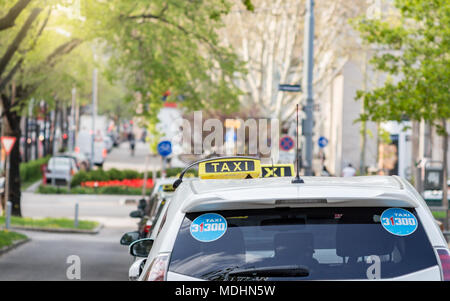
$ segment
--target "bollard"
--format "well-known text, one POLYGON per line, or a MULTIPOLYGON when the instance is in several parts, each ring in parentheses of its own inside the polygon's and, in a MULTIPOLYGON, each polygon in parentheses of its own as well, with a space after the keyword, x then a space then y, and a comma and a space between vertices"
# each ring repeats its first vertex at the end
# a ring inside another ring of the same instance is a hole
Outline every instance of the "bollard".
POLYGON ((6 230, 8 230, 10 229, 11 215, 12 203, 8 201, 6 205, 6 209, 5 226, 6 230))
POLYGON ((78 228, 78 217, 79 209, 79 205, 77 202, 75 205, 75 212, 74 227, 77 228, 78 228))

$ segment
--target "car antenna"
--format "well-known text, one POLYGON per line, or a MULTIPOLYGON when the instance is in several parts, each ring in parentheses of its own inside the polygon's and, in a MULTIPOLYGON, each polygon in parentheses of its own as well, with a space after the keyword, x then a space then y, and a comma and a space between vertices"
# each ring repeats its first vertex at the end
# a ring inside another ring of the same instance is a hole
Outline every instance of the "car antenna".
POLYGON ((300 170, 299 153, 298 154, 299 148, 299 137, 298 133, 299 121, 298 119, 299 115, 299 106, 297 103, 296 108, 296 161, 297 165, 296 172, 296 176, 292 181, 293 184, 299 184, 304 183, 303 179, 301 179, 299 174, 300 170))

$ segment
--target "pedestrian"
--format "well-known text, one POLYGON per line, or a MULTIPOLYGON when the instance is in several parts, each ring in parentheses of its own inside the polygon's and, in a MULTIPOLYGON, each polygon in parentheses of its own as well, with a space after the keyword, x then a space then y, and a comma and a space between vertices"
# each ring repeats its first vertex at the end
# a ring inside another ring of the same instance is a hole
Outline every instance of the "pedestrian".
POLYGON ((352 165, 350 162, 342 171, 342 177, 351 177, 355 176, 356 172, 356 170, 352 165))
POLYGON ((131 156, 134 156, 135 144, 135 136, 133 132, 131 132, 128 134, 128 138, 130 145, 131 156))

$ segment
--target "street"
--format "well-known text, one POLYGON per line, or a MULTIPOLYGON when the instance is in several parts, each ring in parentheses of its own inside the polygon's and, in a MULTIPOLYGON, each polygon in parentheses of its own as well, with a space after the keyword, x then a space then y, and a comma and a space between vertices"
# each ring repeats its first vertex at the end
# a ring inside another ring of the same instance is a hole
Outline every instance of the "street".
POLYGON ((80 234, 60 234, 39 232, 23 231, 31 240, 31 241, 0 257, 0 281, 27 281, 67 280, 66 271, 70 265, 67 261, 68 256, 73 255, 79 256, 81 263, 80 268, 81 280, 127 280, 128 269, 132 262, 132 258, 127 252, 127 247, 119 245, 120 236, 130 228, 120 227, 115 228, 106 226, 98 235, 80 234))
MULTIPOLYGON (((133 261, 132 257, 128 253, 127 247, 118 244, 122 234, 135 229, 137 220, 129 217, 129 213, 136 208, 134 204, 124 204, 126 199, 138 200, 139 196, 104 195, 51 195, 22 192, 22 204, 23 216, 36 218, 43 217, 61 217, 74 218, 75 204, 79 204, 79 219, 94 220, 104 225, 99 234, 68 234, 27 231, 18 231, 27 235, 32 240, 0 257, 0 280, 67 280, 66 271, 70 264, 66 262, 69 255, 78 255, 81 262, 81 280, 128 280, 128 269, 133 261)), ((122 167, 129 158, 122 153, 126 150, 123 146, 113 150, 108 158, 109 167, 122 167)), ((132 163, 137 165, 144 155, 142 155, 144 147, 140 147, 132 163)))
MULTIPOLYGON (((149 145, 141 142, 136 143, 135 153, 134 156, 131 156, 129 143, 127 142, 122 143, 109 154, 106 159, 104 165, 104 169, 107 170, 112 168, 125 169, 133 169, 142 172, 145 170, 145 161, 146 157, 149 153, 149 145)), ((151 171, 155 168, 159 170, 161 166, 161 162, 159 157, 154 157, 150 157, 148 165, 148 170, 151 171)))
POLYGON ((193 280, 277 279, 331 280, 338 279, 450 280, 450 179, 450 42, 450 0, 351 1, 347 0, 210 0, 206 1, 66 0, 39 1, 11 0, 0 2, 0 244, 0 280, 193 280), (145 266, 138 263, 129 271, 134 259, 129 253, 138 258, 147 258, 145 266))

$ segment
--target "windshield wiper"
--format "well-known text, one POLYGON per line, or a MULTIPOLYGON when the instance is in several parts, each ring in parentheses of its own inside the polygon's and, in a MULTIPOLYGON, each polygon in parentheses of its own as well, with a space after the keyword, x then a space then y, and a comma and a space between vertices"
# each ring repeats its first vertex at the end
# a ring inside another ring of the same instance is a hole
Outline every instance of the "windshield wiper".
POLYGON ((232 271, 228 273, 229 278, 235 276, 242 277, 305 277, 309 276, 309 270, 306 266, 290 265, 284 265, 282 266, 276 266, 255 268, 243 269, 232 271))

